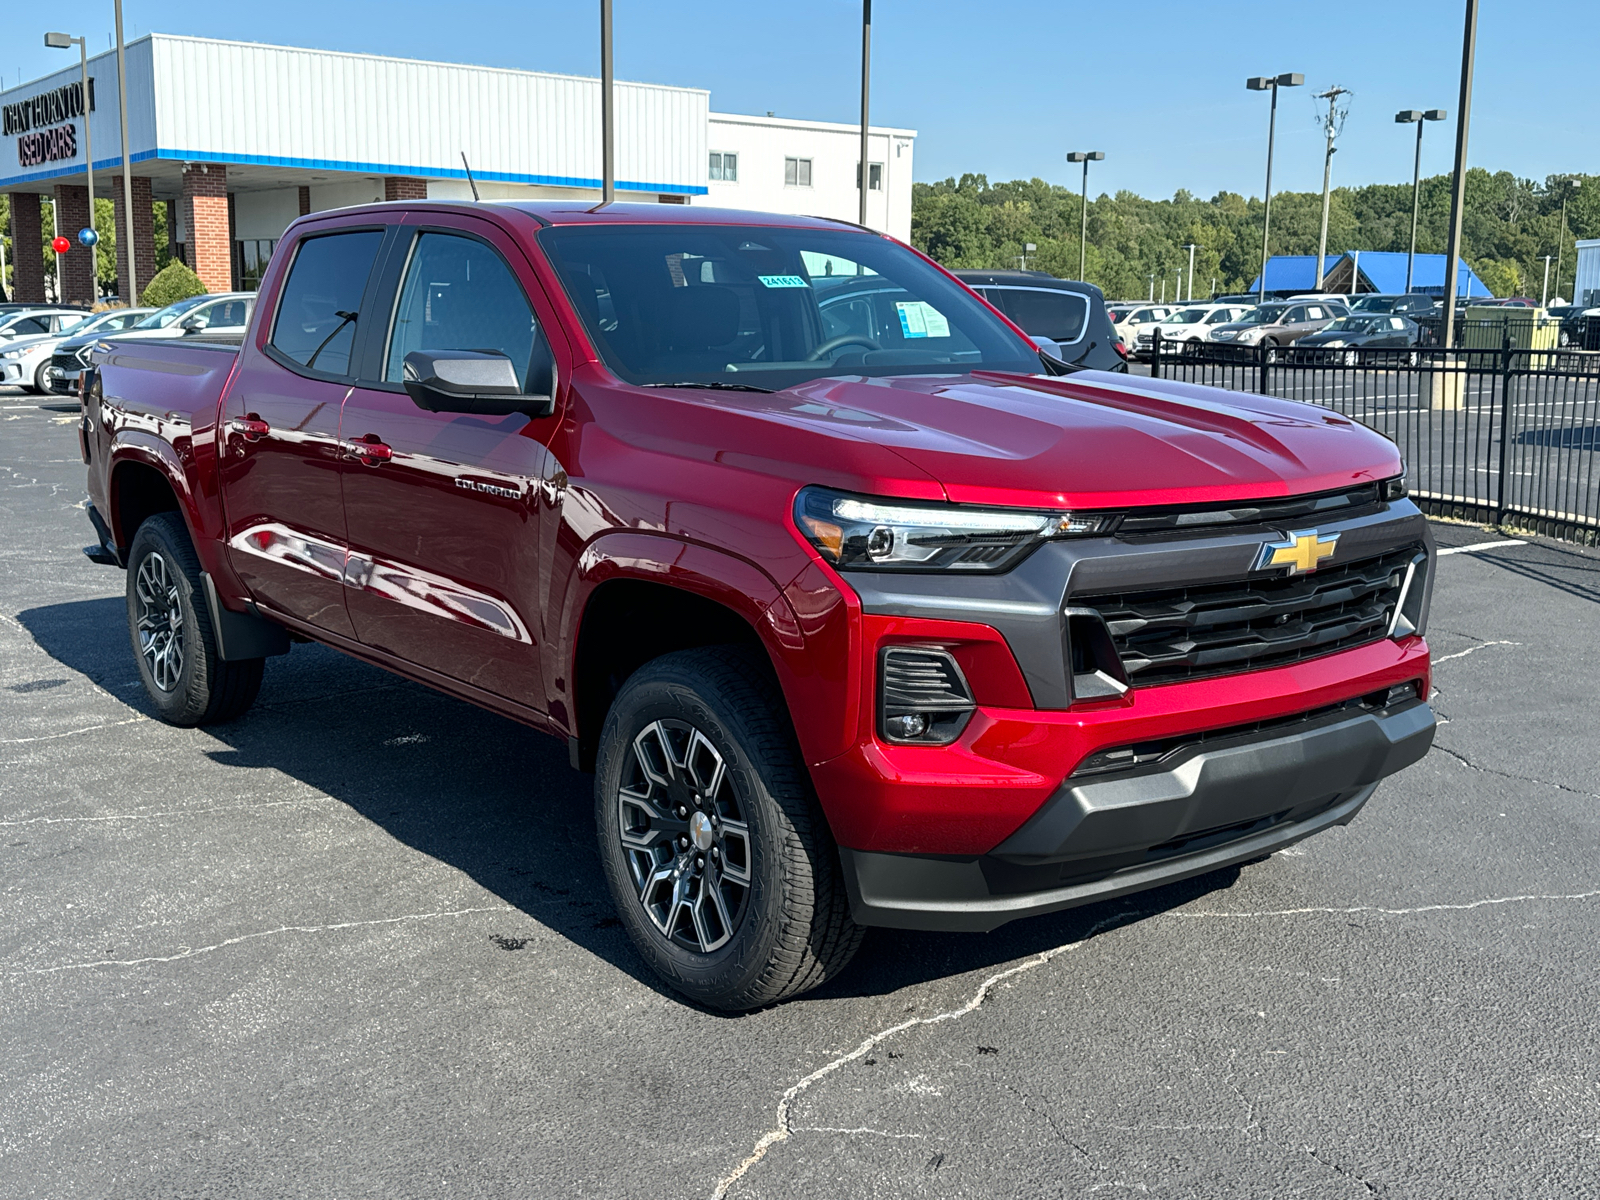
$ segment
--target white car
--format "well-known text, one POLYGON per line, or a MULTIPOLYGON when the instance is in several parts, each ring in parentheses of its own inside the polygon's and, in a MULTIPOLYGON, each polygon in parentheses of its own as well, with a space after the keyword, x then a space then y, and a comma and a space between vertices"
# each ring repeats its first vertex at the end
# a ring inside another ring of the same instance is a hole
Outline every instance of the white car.
POLYGON ((153 310, 146 308, 133 309, 115 309, 90 316, 55 332, 17 338, 0 346, 0 385, 19 386, 41 392, 50 390, 45 373, 49 369, 55 348, 68 338, 96 332, 110 333, 127 329, 153 310))
POLYGON ((116 335, 118 341, 176 338, 203 332, 219 333, 236 332, 242 335, 249 322, 256 296, 253 291, 218 294, 207 294, 189 298, 166 307, 131 329, 116 335))
POLYGON ((1203 303, 1182 307, 1162 321, 1146 327, 1138 336, 1135 352, 1142 355, 1148 354, 1155 330, 1159 329, 1163 342, 1210 342, 1212 328, 1238 320, 1254 306, 1234 303, 1203 303))
POLYGON ((64 331, 72 325, 81 323, 90 315, 86 309, 59 306, 39 305, 0 313, 0 345, 22 338, 27 338, 64 331))
POLYGON ((1122 304, 1108 305, 1107 311, 1119 340, 1131 352, 1137 347, 1139 334, 1158 322, 1163 321, 1183 305, 1141 304, 1122 304))

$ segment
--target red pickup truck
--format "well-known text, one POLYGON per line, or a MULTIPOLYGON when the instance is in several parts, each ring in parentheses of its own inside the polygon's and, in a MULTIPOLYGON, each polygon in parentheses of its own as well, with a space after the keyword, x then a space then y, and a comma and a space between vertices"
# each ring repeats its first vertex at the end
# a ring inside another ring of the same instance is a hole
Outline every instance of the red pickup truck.
POLYGON ((686 996, 731 1010, 767 1004, 816 986, 845 967, 867 926, 973 931, 1251 861, 1356 815, 1381 779, 1425 755, 1434 734, 1425 628, 1435 550, 1393 444, 1364 426, 1312 405, 1066 367, 933 262, 884 235, 826 220, 659 206, 421 202, 366 206, 300 218, 277 246, 243 342, 103 343, 86 380, 81 431, 99 559, 126 568, 129 632, 151 703, 166 721, 193 725, 239 718, 258 694, 265 659, 309 638, 566 739, 573 767, 593 772, 599 854, 620 918, 648 963, 686 996))

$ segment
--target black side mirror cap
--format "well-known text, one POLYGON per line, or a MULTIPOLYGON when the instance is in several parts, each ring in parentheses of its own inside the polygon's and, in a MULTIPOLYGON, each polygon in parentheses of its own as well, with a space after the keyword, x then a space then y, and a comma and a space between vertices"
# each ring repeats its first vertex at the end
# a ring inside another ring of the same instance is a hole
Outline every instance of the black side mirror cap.
POLYGON ((522 392, 511 358, 498 351, 453 350, 415 351, 406 355, 403 364, 403 385, 417 406, 427 411, 468 413, 478 415, 507 415, 520 412, 536 418, 552 415, 555 406, 553 393, 531 394, 522 392))

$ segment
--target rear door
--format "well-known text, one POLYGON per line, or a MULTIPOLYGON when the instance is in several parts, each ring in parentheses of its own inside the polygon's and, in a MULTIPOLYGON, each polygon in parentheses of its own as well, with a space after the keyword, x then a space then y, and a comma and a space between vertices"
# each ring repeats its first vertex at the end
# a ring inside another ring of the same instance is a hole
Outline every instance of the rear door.
MULTIPOLYGON (((547 446, 561 415, 542 418, 428 412, 415 404, 402 385, 404 357, 410 350, 498 350, 510 356, 526 389, 537 346, 555 319, 521 249, 493 223, 469 216, 420 214, 401 231, 383 271, 384 311, 362 352, 361 377, 344 404, 342 477, 350 554, 348 604, 356 633, 369 647, 429 671, 542 711, 545 706, 538 655, 543 637, 540 524, 562 475, 547 446)), ((565 378, 565 342, 555 338, 559 378, 565 378)))
MULTIPOLYGON (((228 397, 221 428, 226 447, 220 456, 231 562, 259 604, 334 635, 355 637, 343 596, 346 544, 340 476, 340 410, 354 380, 353 354, 357 333, 371 310, 370 281, 387 233, 382 225, 313 227, 300 236, 283 266, 274 266, 268 285, 285 280, 273 312, 266 314, 256 337, 241 349, 239 373, 228 397)), ((222 320, 232 319, 247 306, 243 298, 215 305, 222 320)))

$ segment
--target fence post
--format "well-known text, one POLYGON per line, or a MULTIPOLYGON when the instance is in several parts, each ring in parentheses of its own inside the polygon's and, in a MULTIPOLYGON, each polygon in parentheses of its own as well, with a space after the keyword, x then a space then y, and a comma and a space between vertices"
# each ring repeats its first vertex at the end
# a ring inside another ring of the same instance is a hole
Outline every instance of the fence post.
POLYGON ((1259 360, 1258 371, 1258 393, 1262 395, 1269 395, 1269 343, 1264 337, 1255 348, 1259 360))
POLYGON ((1512 361, 1512 347, 1509 320, 1502 326, 1502 359, 1500 376, 1501 388, 1500 423, 1500 439, 1496 496, 1496 527, 1503 525, 1506 509, 1505 503, 1509 442, 1509 419, 1511 411, 1512 361))
POLYGON ((1151 349, 1151 378, 1161 378, 1160 361, 1162 340, 1159 328, 1152 330, 1151 349))

